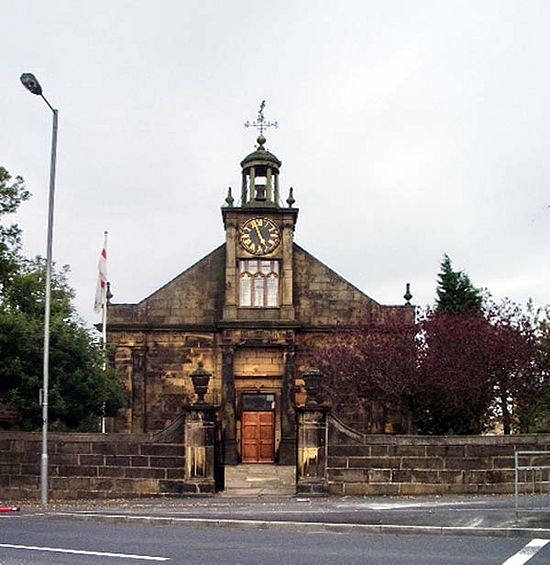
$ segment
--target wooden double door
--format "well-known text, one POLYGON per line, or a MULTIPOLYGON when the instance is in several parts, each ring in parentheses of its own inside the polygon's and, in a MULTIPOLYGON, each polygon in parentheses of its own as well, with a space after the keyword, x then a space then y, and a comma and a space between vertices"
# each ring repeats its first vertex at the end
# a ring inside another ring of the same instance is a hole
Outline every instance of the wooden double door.
MULTIPOLYGON (((242 427, 241 439, 242 443, 242 463, 273 463, 275 454, 275 421, 274 402, 269 402, 262 405, 260 410, 253 410, 247 409, 247 402, 244 402, 243 410, 241 415, 242 427)), ((248 402, 248 407, 253 408, 253 402, 248 402)))

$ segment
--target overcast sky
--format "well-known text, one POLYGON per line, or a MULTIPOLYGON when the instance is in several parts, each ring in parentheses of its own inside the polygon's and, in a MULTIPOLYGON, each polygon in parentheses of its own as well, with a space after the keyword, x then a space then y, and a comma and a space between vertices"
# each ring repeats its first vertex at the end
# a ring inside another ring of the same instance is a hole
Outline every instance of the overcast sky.
POLYGON ((294 240, 378 302, 400 305, 406 282, 410 282, 415 304, 433 303, 437 276, 444 251, 479 286, 524 303, 531 296, 537 305, 550 304, 550 146, 550 4, 547 0, 403 1, 240 1, 140 0, 50 1, 13 0, 2 2, 0 48, 0 163, 14 175, 22 175, 33 195, 14 218, 23 229, 25 254, 45 254, 51 113, 41 99, 27 92, 19 82, 20 73, 33 72, 41 81, 46 96, 60 112, 54 251, 55 262, 71 266, 78 313, 90 324, 99 321, 92 309, 104 229, 109 231, 109 273, 115 302, 138 302, 225 241, 220 211, 229 185, 240 191, 240 160, 254 148, 257 132, 243 127, 244 121, 256 119, 260 100, 266 99, 265 119, 278 120, 280 128, 267 131, 267 147, 283 162, 280 179, 284 199, 292 185, 300 213, 294 240))

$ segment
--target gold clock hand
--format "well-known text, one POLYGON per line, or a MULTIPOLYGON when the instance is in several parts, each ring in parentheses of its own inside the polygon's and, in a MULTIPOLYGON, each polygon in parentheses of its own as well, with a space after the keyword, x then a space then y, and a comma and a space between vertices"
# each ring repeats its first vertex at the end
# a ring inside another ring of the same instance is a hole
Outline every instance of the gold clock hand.
POLYGON ((265 245, 266 242, 259 229, 258 226, 255 226, 255 230, 262 245, 265 245))

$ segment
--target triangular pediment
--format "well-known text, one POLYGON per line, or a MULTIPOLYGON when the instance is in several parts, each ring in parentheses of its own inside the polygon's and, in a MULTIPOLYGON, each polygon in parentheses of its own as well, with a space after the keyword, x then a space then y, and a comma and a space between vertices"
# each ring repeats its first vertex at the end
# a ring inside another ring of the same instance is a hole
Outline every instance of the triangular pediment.
POLYGON ((109 310, 109 324, 114 325, 121 323, 137 323, 172 326, 185 325, 201 325, 210 326, 216 323, 221 317, 223 308, 225 271, 225 244, 223 244, 144 299, 136 304, 120 304, 112 305, 109 310))
POLYGON ((298 245, 294 243, 294 302, 297 320, 305 327, 332 327, 336 325, 355 325, 370 321, 374 322, 379 319, 389 310, 402 309, 402 307, 383 306, 371 298, 340 275, 298 245))
MULTIPOLYGON (((225 294, 225 261, 226 251, 224 243, 137 304, 113 304, 109 310, 109 323, 111 327, 131 324, 160 327, 193 326, 215 327, 222 319, 225 294)), ((385 306, 380 304, 297 244, 293 244, 293 300, 295 311, 295 322, 303 328, 315 328, 362 325, 366 322, 376 322, 390 315, 403 315, 404 306, 385 306)))

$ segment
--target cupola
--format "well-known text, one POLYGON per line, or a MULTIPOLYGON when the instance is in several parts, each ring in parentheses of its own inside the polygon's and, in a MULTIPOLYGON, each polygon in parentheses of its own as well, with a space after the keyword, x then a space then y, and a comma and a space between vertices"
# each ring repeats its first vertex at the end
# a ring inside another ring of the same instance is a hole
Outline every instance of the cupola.
POLYGON ((241 162, 242 174, 241 207, 279 207, 279 170, 281 165, 281 161, 264 147, 266 139, 261 133, 256 140, 258 144, 256 150, 245 157, 241 162))

